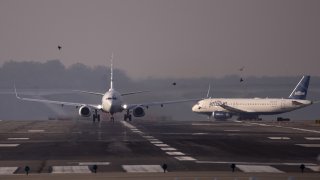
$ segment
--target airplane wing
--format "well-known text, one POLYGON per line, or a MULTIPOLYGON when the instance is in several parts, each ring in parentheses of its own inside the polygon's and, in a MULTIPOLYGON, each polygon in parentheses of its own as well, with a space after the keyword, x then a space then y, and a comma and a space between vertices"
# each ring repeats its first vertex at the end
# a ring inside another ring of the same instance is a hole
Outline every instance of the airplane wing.
POLYGON ((103 93, 95 92, 87 91, 77 90, 73 90, 73 91, 82 93, 91 94, 102 96, 105 95, 103 93))
MULTIPOLYGON (((91 94, 96 95, 103 96, 104 94, 103 93, 95 92, 87 91, 77 90, 73 90, 73 91, 81 93, 91 94)), ((137 91, 133 92, 121 93, 122 97, 123 96, 129 95, 142 93, 146 92, 150 92, 148 91, 137 91)))
POLYGON ((16 97, 21 100, 26 101, 38 102, 51 104, 55 104, 64 106, 65 105, 69 106, 73 106, 77 107, 84 106, 84 105, 89 106, 95 109, 101 109, 101 105, 90 104, 82 103, 70 102, 56 101, 43 99, 29 98, 24 98, 19 96, 17 92, 16 88, 14 88, 16 97))
POLYGON ((195 99, 185 99, 181 100, 167 101, 152 102, 148 103, 134 104, 125 105, 124 109, 130 110, 136 107, 141 106, 147 108, 151 106, 156 106, 158 105, 162 107, 165 105, 170 104, 174 104, 188 102, 195 102, 200 100, 203 98, 199 98, 195 99))
POLYGON ((225 104, 223 104, 219 105, 219 106, 231 112, 232 113, 249 113, 251 112, 243 111, 243 110, 232 107, 225 104))
POLYGON ((121 93, 122 97, 123 96, 129 95, 142 93, 147 92, 151 92, 149 91, 137 91, 133 92, 121 93))

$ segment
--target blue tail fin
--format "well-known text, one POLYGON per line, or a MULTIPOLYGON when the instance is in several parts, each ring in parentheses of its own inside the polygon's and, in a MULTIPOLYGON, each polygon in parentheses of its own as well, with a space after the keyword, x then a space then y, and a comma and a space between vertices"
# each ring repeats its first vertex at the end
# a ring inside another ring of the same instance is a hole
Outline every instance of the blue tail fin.
POLYGON ((308 87, 309 86, 310 76, 303 76, 302 78, 296 86, 294 90, 292 92, 289 97, 289 99, 304 99, 302 100, 306 99, 308 87))

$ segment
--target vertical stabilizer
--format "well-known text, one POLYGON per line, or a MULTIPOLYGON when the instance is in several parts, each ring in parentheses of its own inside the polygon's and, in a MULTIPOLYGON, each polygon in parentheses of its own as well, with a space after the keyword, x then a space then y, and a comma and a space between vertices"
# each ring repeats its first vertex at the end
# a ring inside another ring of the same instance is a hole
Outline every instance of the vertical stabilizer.
POLYGON ((111 73, 110 76, 111 74, 110 79, 110 90, 114 89, 113 88, 113 54, 112 52, 111 61, 111 66, 110 73, 111 73))
POLYGON ((292 92, 289 97, 289 99, 300 99, 305 100, 307 95, 308 88, 310 79, 310 76, 303 76, 302 78, 296 86, 294 90, 292 92))

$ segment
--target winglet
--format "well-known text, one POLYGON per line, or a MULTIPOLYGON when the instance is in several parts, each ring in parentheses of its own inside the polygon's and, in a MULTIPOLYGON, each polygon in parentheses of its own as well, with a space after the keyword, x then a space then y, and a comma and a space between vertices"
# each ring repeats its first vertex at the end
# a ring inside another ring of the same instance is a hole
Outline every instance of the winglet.
POLYGON ((211 84, 209 84, 208 91, 207 92, 207 96, 205 97, 209 98, 211 88, 211 84))
POLYGON ((21 97, 19 97, 17 92, 15 82, 14 84, 14 89, 16 98, 21 99, 21 97))

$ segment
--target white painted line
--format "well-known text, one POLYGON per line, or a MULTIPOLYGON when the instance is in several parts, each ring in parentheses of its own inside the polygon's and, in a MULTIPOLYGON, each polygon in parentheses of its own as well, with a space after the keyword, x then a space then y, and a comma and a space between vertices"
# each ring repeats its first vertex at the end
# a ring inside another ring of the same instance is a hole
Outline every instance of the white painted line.
POLYGON ((256 123, 250 123, 248 124, 253 124, 263 126, 269 126, 281 128, 296 130, 300 131, 309 132, 316 133, 320 133, 320 131, 314 130, 305 129, 301 128, 289 127, 277 125, 271 125, 256 123))
POLYGON ((291 138, 287 137, 268 137, 269 139, 274 140, 288 140, 291 138))
POLYGON ((19 167, 0 167, 0 175, 9 175, 14 173, 18 168, 19 167))
POLYGON ((320 144, 296 144, 294 145, 305 147, 320 147, 320 144))
POLYGON ((147 139, 154 139, 154 137, 152 136, 141 136, 147 139))
POLYGON ((33 133, 38 133, 46 131, 44 130, 28 130, 28 132, 33 133))
POLYGON ((9 140, 29 140, 31 138, 6 138, 9 140))
POLYGON ((163 172, 163 170, 161 166, 159 165, 122 165, 122 167, 126 172, 131 173, 136 173, 149 172, 147 173, 156 172, 163 172))
POLYGON ((237 168, 244 172, 260 172, 277 173, 284 173, 284 172, 277 169, 271 166, 255 165, 236 165, 237 168))
POLYGON ((148 139, 146 140, 153 141, 158 141, 160 140, 154 138, 152 139, 148 139))
POLYGON ((232 129, 228 130, 223 130, 226 132, 239 132, 240 130, 235 129, 232 129))
POLYGON ((320 137, 305 137, 305 139, 310 140, 320 140, 320 137))
POLYGON ((170 152, 165 152, 169 155, 174 155, 185 156, 185 154, 181 152, 172 152, 168 151, 170 152))
POLYGON ((52 169, 52 173, 91 173, 91 172, 88 167, 89 166, 53 166, 52 169))
POLYGON ((163 147, 165 148, 161 148, 161 150, 166 151, 176 151, 177 149, 176 148, 168 147, 163 147))
POLYGON ((150 141, 150 143, 155 144, 163 144, 163 142, 161 141, 150 141))
POLYGON ((196 161, 196 159, 192 157, 188 156, 178 156, 174 158, 178 159, 180 161, 196 161))
POLYGON ((203 123, 193 123, 190 125, 195 126, 216 126, 217 124, 203 123))
POLYGON ((85 166, 100 165, 110 165, 110 162, 79 162, 78 165, 81 166, 85 166))
POLYGON ((305 167, 311 170, 316 172, 320 172, 320 166, 307 166, 305 167))
POLYGON ((0 144, 0 147, 16 147, 20 145, 21 144, 0 144))
POLYGON ((208 135, 210 133, 192 133, 192 135, 208 135))
POLYGON ((155 146, 162 147, 169 147, 169 145, 165 144, 154 144, 155 146))
POLYGON ((135 129, 136 127, 127 122, 123 121, 120 121, 120 123, 121 123, 126 127, 130 128, 131 129, 135 129))
POLYGON ((306 165, 307 166, 314 166, 317 164, 311 163, 300 163, 302 162, 297 163, 281 162, 268 162, 270 163, 262 162, 239 162, 223 161, 196 161, 196 163, 205 164, 231 164, 233 163, 239 165, 285 165, 294 166, 298 166, 302 164, 306 165))

